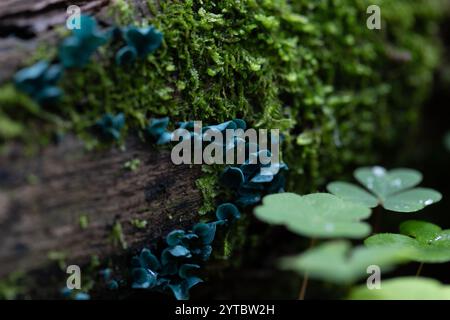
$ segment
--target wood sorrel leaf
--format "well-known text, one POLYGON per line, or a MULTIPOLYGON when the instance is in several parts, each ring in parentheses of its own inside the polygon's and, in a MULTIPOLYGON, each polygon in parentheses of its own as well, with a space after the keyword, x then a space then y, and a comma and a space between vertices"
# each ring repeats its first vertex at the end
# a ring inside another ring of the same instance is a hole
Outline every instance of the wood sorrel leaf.
POLYGON ((369 290, 365 284, 357 287, 352 290, 349 296, 349 299, 358 300, 450 300, 450 285, 443 285, 438 281, 434 279, 419 277, 401 277, 382 281, 383 283, 381 289, 375 290, 369 290))
POLYGON ((372 208, 376 207, 378 204, 377 198, 373 196, 362 188, 353 184, 345 182, 333 182, 327 185, 327 189, 329 192, 343 199, 344 200, 356 203, 372 208))
POLYGON ((422 181, 422 174, 416 170, 408 169, 396 169, 388 171, 385 168, 378 166, 373 167, 359 168, 354 173, 355 178, 369 190, 370 190, 382 200, 383 200, 388 196, 409 188, 413 187, 422 181))
POLYGON ((378 247, 370 248, 361 246, 351 249, 351 243, 347 241, 335 241, 323 244, 316 248, 311 249, 297 256, 283 258, 280 265, 283 269, 292 270, 301 273, 307 272, 311 277, 340 284, 349 284, 367 276, 367 270, 368 266, 375 265, 379 266, 382 271, 389 271, 397 264, 406 261, 405 254, 409 249, 390 248, 378 247))
POLYGON ((413 212, 418 211, 429 205, 441 200, 442 196, 440 193, 432 189, 424 188, 415 188, 410 190, 406 191, 390 196, 384 201, 383 206, 385 209, 398 212, 413 212))
POLYGON ((327 191, 345 200, 360 204, 369 207, 376 207, 379 203, 387 210, 398 212, 416 212, 431 204, 440 201, 442 197, 440 193, 432 189, 424 188, 417 188, 409 189, 420 183, 422 179, 421 173, 415 170, 409 169, 396 169, 388 171, 382 167, 377 166, 369 168, 361 168, 356 170, 354 174, 355 178, 369 190, 373 195, 359 186, 344 182, 333 182, 327 185, 327 191))
POLYGON ((347 202, 331 194, 323 193, 318 193, 302 196, 292 193, 281 193, 267 196, 263 198, 263 204, 255 209, 255 215, 261 220, 268 223, 273 224, 285 225, 290 231, 304 236, 316 238, 329 238, 338 237, 361 238, 369 234, 371 229, 367 223, 360 221, 369 217, 371 212, 369 208, 359 205, 347 202))
POLYGON ((450 229, 446 230, 442 230, 439 226, 423 221, 410 220, 405 222, 400 225, 400 230, 401 234, 391 234, 389 233, 373 235, 365 240, 365 244, 370 247, 401 248, 410 248, 414 249, 409 254, 409 259, 414 261, 428 263, 442 263, 450 261, 450 229))

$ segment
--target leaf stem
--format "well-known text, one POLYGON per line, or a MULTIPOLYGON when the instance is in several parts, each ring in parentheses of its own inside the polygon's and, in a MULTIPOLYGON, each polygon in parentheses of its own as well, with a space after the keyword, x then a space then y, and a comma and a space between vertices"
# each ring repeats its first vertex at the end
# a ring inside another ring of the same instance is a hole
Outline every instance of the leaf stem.
POLYGON ((308 283, 309 276, 308 272, 305 272, 303 278, 302 284, 298 300, 304 300, 306 292, 306 290, 308 283))
POLYGON ((422 271, 424 264, 425 263, 421 262, 416 273, 416 277, 419 277, 422 271))
MULTIPOLYGON (((308 272, 305 272, 304 274, 302 283, 298 299, 301 300, 305 300, 306 289, 307 289, 308 284, 309 276, 308 272)), ((313 247, 315 243, 315 239, 311 237, 310 242, 309 249, 313 248, 313 247)))

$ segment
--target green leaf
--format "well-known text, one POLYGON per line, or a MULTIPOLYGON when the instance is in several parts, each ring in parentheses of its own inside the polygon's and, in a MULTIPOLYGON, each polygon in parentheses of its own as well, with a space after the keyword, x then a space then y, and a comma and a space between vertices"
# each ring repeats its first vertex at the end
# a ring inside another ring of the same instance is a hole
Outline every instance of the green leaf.
POLYGON ((9 118, 0 113, 0 138, 4 138, 6 139, 13 138, 18 136, 22 133, 24 129, 22 125, 9 119, 9 118))
POLYGON ((368 168, 360 168, 356 170, 354 174, 355 178, 369 190, 376 194, 379 198, 383 200, 388 196, 409 188, 413 187, 422 181, 422 174, 416 170, 408 169, 396 169, 388 171, 384 168, 379 166, 368 168))
POLYGON ((422 176, 420 172, 410 169, 396 169, 389 171, 382 167, 376 166, 369 168, 368 167, 357 169, 354 174, 355 178, 375 195, 373 195, 358 186, 344 182, 333 182, 327 185, 327 190, 331 193, 345 200, 360 204, 372 208, 380 204, 387 210, 398 212, 415 212, 420 210, 427 206, 442 200, 442 195, 438 192, 432 189, 424 188, 412 188, 421 182, 422 176))
POLYGON ((438 192, 432 189, 422 188, 416 188, 411 190, 410 190, 388 197, 385 201, 383 205, 385 209, 392 211, 401 212, 415 212, 420 210, 429 205, 439 201, 442 199, 442 195, 438 192))
POLYGON ((378 206, 378 202, 377 198, 373 196, 362 188, 353 184, 345 182, 333 182, 327 185, 327 190, 331 193, 341 198, 346 201, 357 203, 371 208, 378 206))
POLYGON ((301 273, 307 272, 313 278, 340 284, 349 284, 368 276, 367 268, 372 265, 378 265, 383 272, 391 270, 397 264, 406 261, 407 249, 376 247, 370 248, 362 246, 351 248, 351 243, 347 241, 336 241, 326 243, 316 248, 311 249, 300 255, 292 257, 286 257, 281 260, 281 268, 291 270, 301 273))
POLYGON ((442 263, 450 261, 450 229, 446 230, 442 230, 439 226, 423 221, 410 220, 405 222, 400 225, 400 232, 403 234, 393 234, 387 233, 374 235, 365 240, 365 244, 370 247, 399 248, 407 248, 414 249, 409 254, 409 259, 417 262, 432 263, 442 263))
POLYGON ((292 193, 280 193, 264 197, 263 204, 255 209, 255 215, 261 220, 271 224, 284 225, 292 232, 305 236, 315 238, 328 238, 339 237, 360 238, 370 234, 371 227, 366 223, 360 221, 369 217, 371 212, 369 208, 359 205, 347 202, 331 194, 323 193, 318 193, 302 196, 292 193))
POLYGON ((450 300, 450 285, 443 285, 438 281, 434 279, 418 277, 403 277, 386 280, 382 282, 381 290, 369 290, 366 285, 364 285, 354 288, 349 295, 349 299, 358 300, 450 300))

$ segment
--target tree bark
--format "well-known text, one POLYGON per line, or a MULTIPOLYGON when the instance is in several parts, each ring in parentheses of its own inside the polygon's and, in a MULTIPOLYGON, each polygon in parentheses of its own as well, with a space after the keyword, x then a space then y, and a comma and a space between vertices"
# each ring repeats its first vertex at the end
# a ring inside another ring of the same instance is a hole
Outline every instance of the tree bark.
POLYGON ((125 151, 115 149, 98 152, 86 151, 81 143, 73 138, 67 138, 63 143, 46 148, 37 156, 28 159, 19 148, 14 148, 5 156, 0 156, 0 278, 15 270, 28 271, 46 267, 49 263, 49 252, 62 252, 68 262, 84 266, 94 254, 101 259, 123 252, 124 243, 113 239, 113 226, 119 222, 123 229, 123 235, 128 249, 141 248, 144 244, 163 236, 174 228, 190 227, 198 218, 197 210, 202 200, 200 191, 195 188, 195 180, 201 173, 200 167, 176 166, 172 164, 169 150, 156 151, 135 139, 129 139, 125 151), (134 171, 124 168, 124 162, 138 158, 142 164, 134 171), (147 220, 147 226, 141 230, 130 223, 132 219, 147 220), (84 229, 80 223, 80 217, 87 217, 88 223, 84 229))

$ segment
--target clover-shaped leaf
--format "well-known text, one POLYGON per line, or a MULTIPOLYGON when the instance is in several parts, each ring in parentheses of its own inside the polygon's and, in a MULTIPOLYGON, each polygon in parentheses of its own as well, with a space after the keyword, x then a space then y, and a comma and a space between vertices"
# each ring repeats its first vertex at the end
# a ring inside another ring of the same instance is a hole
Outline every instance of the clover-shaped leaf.
POLYGON ((365 245, 372 247, 379 247, 410 248, 414 249, 409 254, 410 259, 417 262, 430 263, 442 263, 450 261, 450 229, 442 230, 439 226, 423 221, 410 220, 403 222, 400 226, 400 230, 401 234, 394 234, 386 233, 373 235, 365 240, 365 245))
POLYGON ((382 167, 377 166, 369 168, 363 168, 357 169, 354 173, 355 178, 369 190, 372 194, 359 186, 345 182, 333 182, 327 185, 327 191, 346 200, 372 208, 380 204, 387 210, 398 212, 416 212, 431 204, 440 201, 442 197, 440 193, 432 189, 426 188, 413 188, 422 181, 422 176, 420 172, 410 169, 396 169, 388 171, 382 167))
POLYGON ((331 194, 323 193, 318 193, 302 196, 292 193, 280 193, 267 196, 263 198, 263 204, 255 209, 255 215, 261 220, 268 223, 284 225, 291 231, 306 236, 314 238, 318 237, 325 238, 340 237, 361 238, 369 234, 371 230, 369 224, 360 221, 369 217, 371 212, 369 208, 359 205, 347 202, 331 194))
POLYGON ((377 290, 369 290, 366 284, 355 288, 350 292, 349 299, 358 300, 450 300, 450 285, 443 285, 438 281, 434 279, 419 277, 401 277, 383 281, 382 287, 377 290))
POLYGON ((282 269, 291 270, 301 273, 307 272, 311 277, 340 284, 349 284, 357 281, 360 279, 367 277, 367 270, 368 266, 375 265, 379 266, 382 271, 389 271, 397 264, 405 261, 406 249, 390 248, 369 248, 361 246, 352 249, 349 241, 334 241, 325 243, 302 254, 292 257, 286 257, 281 260, 280 266, 282 269))

